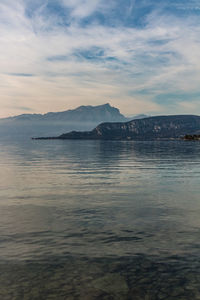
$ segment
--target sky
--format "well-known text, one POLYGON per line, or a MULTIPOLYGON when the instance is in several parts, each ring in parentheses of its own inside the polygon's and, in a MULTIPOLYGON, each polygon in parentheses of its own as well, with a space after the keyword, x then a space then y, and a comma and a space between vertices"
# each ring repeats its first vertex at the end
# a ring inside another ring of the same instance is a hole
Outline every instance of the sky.
POLYGON ((98 105, 109 103, 113 106, 118 107, 123 114, 130 115, 143 113, 151 115, 168 114, 200 114, 200 0, 71 0, 0 0, 0 117, 4 117, 24 113, 45 113, 49 111, 60 111, 74 108, 81 105, 98 105))

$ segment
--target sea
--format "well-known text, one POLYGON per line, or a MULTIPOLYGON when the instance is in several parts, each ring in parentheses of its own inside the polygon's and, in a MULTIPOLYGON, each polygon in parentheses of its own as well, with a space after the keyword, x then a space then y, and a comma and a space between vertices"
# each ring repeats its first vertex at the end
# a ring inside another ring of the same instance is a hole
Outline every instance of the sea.
POLYGON ((116 300, 155 300, 159 299, 194 300, 200 299, 200 141, 111 141, 67 140, 33 140, 29 138, 17 139, 18 138, 6 139, 0 138, 0 300, 77 300, 116 300))

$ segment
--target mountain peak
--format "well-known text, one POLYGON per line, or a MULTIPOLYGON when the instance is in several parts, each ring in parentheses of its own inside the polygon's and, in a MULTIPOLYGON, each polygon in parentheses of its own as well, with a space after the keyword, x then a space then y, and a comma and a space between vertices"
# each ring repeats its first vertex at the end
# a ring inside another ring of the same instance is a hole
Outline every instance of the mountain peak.
POLYGON ((117 108, 113 107, 108 103, 104 104, 95 106, 89 105, 87 106, 83 105, 78 107, 74 109, 58 112, 49 112, 43 115, 39 114, 32 114, 20 115, 13 117, 8 118, 3 120, 20 121, 21 120, 32 121, 38 121, 63 122, 61 121, 73 123, 81 122, 85 123, 88 122, 97 124, 104 122, 119 122, 128 120, 123 116, 117 108))

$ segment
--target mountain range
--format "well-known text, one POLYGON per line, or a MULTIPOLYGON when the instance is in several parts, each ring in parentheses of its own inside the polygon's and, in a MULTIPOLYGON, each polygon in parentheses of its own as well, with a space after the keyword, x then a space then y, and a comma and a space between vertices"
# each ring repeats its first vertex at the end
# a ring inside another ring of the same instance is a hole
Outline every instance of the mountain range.
POLYGON ((107 104, 96 106, 81 106, 75 109, 58 112, 51 112, 44 114, 24 114, 8 118, 0 119, 0 138, 2 133, 7 136, 14 136, 19 137, 20 135, 26 138, 29 137, 40 136, 57 138, 62 139, 92 139, 115 140, 148 140, 171 139, 175 139, 187 135, 200 135, 200 117, 193 115, 185 115, 157 116, 151 117, 144 115, 137 115, 130 117, 126 117, 116 108, 107 103, 107 104))
POLYGON ((22 114, 17 116, 0 119, 0 139, 20 139, 18 138, 27 139, 28 137, 39 136, 58 135, 64 132, 67 132, 73 130, 91 130, 99 124, 103 122, 125 122, 131 119, 138 118, 143 118, 145 115, 136 115, 132 117, 126 117, 120 113, 119 109, 112 107, 109 103, 101 105, 95 106, 81 106, 77 108, 60 112, 51 112, 44 114, 22 114))
POLYGON ((1 119, 0 121, 12 121, 10 122, 19 121, 29 121, 58 122, 90 122, 94 123, 107 122, 121 122, 126 121, 129 119, 120 113, 119 109, 112 107, 108 102, 107 104, 95 106, 81 106, 72 110, 68 110, 60 112, 49 112, 45 114, 22 114, 17 116, 1 119))

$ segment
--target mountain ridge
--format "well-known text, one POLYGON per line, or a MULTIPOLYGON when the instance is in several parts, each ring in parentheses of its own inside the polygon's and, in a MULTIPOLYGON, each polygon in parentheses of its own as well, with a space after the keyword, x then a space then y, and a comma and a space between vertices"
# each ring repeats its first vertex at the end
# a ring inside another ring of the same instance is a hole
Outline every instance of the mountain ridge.
POLYGON ((54 139, 82 139, 117 140, 149 140, 172 139, 176 139, 187 134, 200 134, 200 116, 192 115, 170 115, 168 116, 157 116, 140 119, 136 119, 131 121, 125 122, 118 122, 112 123, 108 122, 100 124, 92 130, 83 132, 77 131, 72 131, 61 135, 57 137, 51 137, 54 139))
POLYGON ((1 118, 0 121, 57 121, 80 122, 95 122, 118 121, 124 121, 129 120, 124 115, 120 113, 119 109, 112 106, 108 103, 96 106, 89 105, 87 106, 82 105, 76 108, 58 112, 50 112, 43 114, 22 114, 6 118, 1 118))

